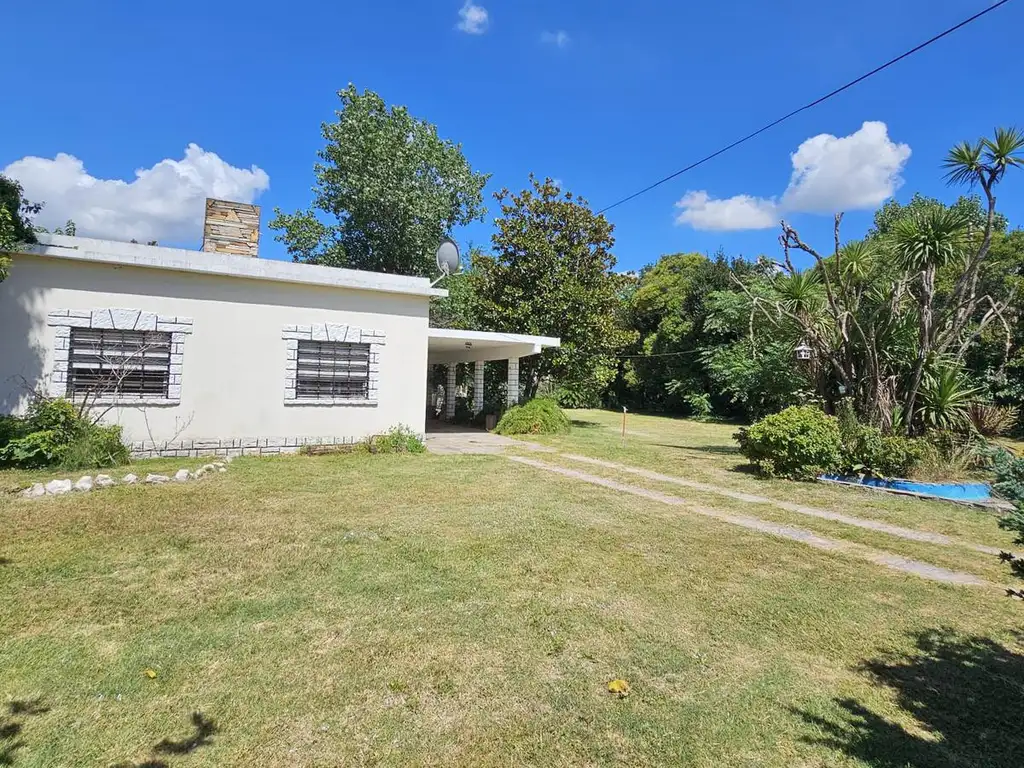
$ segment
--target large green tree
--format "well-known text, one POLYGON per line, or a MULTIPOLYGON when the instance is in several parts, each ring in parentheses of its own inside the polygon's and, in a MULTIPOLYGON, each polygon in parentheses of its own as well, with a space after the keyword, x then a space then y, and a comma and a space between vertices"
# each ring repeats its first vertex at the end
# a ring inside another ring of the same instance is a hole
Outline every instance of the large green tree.
POLYGON ((5 254, 11 252, 21 245, 37 242, 31 222, 31 217, 41 209, 42 205, 29 202, 24 199, 22 186, 16 181, 0 175, 0 280, 6 278, 11 261, 5 254))
POLYGON ((314 168, 313 208, 288 214, 277 209, 270 225, 295 261, 410 275, 429 275, 434 269, 433 256, 440 241, 456 227, 484 217, 483 190, 489 175, 473 172, 459 144, 440 138, 435 125, 411 115, 404 106, 389 107, 379 95, 369 90, 360 93, 352 84, 337 94, 342 102, 335 121, 321 124, 325 145, 314 168))
POLYGON ((709 352, 747 336, 747 322, 743 318, 736 327, 717 320, 709 325, 713 309, 712 300, 719 292, 736 290, 732 277, 749 280, 761 271, 759 265, 740 259, 728 260, 722 252, 710 257, 697 253, 676 253, 664 255, 641 271, 635 288, 625 300, 629 325, 639 332, 640 340, 622 364, 622 374, 613 394, 616 402, 647 410, 660 410, 698 415, 710 409, 718 415, 742 415, 746 408, 737 392, 723 388, 707 364, 709 352))
POLYGON ((514 194, 505 188, 495 195, 501 210, 492 239, 492 255, 476 254, 469 275, 481 324, 490 330, 560 337, 562 346, 522 360, 523 397, 533 397, 541 380, 551 380, 558 386, 564 403, 571 405, 594 404, 616 373, 618 352, 636 336, 624 327, 619 292, 626 278, 615 273, 613 226, 602 216, 594 213, 585 200, 561 189, 549 179, 542 182, 530 175, 530 187, 514 194))

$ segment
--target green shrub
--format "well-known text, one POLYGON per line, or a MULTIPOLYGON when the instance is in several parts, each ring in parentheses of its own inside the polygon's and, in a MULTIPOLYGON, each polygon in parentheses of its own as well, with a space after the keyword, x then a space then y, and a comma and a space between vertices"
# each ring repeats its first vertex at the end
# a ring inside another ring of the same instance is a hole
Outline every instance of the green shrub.
POLYGON ((856 473, 865 473, 883 477, 909 477, 922 459, 926 449, 922 442, 912 438, 896 435, 885 435, 877 428, 865 425, 858 425, 855 433, 849 441, 844 438, 844 470, 856 473))
POLYGON ((59 464, 63 460, 67 445, 54 430, 39 430, 11 440, 0 451, 0 465, 5 464, 22 468, 36 468, 59 464))
POLYGON ((61 468, 66 470, 110 467, 127 463, 130 457, 128 449, 122 441, 122 427, 118 425, 103 426, 85 423, 64 450, 63 457, 60 463, 61 468))
POLYGON ((537 398, 522 405, 514 406, 503 414, 494 431, 502 435, 543 434, 564 434, 570 431, 570 420, 553 399, 547 398, 537 398))
POLYGON ((374 454, 413 453, 423 453, 426 449, 420 437, 409 428, 403 425, 398 425, 382 435, 373 436, 364 441, 366 451, 374 454))
POLYGON ((357 443, 324 445, 303 445, 298 452, 303 455, 354 454, 368 454, 423 453, 426 449, 424 444, 418 435, 409 428, 403 425, 394 427, 384 434, 370 436, 357 443))
MULTIPOLYGON (((987 449, 987 453, 995 479, 993 490, 1005 499, 1011 502, 1014 508, 999 521, 999 527, 1014 533, 1014 544, 1024 544, 1024 459, 1001 447, 992 446, 987 449)), ((1007 561, 1017 576, 1024 577, 1024 557, 1015 556, 1009 553, 1004 553, 1001 558, 1007 561)))
POLYGON ((811 479, 823 473, 838 471, 843 463, 842 445, 838 420, 811 406, 792 406, 778 413, 766 417, 747 428, 743 428, 735 435, 742 452, 761 473, 767 476, 779 476, 800 479, 811 479))
POLYGON ((6 446, 10 441, 23 436, 25 426, 23 420, 17 417, 8 415, 0 415, 0 449, 6 446))
POLYGON ((40 399, 33 403, 24 418, 7 417, 0 422, 0 464, 26 468, 54 466, 64 469, 82 469, 113 466, 127 462, 129 454, 122 441, 121 426, 102 426, 80 417, 74 405, 65 399, 40 399))
POLYGON ((67 400, 60 398, 56 399, 38 399, 30 407, 25 420, 27 432, 51 431, 55 433, 55 439, 62 444, 67 444, 72 440, 83 422, 73 404, 67 400))
POLYGON ((701 392, 684 395, 682 399, 690 409, 690 414, 692 418, 698 421, 704 421, 709 419, 713 413, 713 408, 709 394, 701 392))
POLYGON ((907 477, 915 468, 925 452, 925 447, 919 440, 897 435, 885 435, 880 429, 859 423, 851 399, 847 398, 839 403, 836 416, 841 438, 843 455, 842 470, 849 473, 860 473, 886 477, 907 477))

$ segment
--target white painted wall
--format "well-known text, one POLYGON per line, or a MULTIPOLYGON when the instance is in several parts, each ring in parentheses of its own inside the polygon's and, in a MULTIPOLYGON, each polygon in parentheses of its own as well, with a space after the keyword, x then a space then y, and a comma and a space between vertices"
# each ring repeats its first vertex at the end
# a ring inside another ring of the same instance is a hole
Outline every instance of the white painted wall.
POLYGON ((403 423, 421 434, 425 426, 423 392, 426 373, 429 297, 416 296, 84 262, 18 254, 7 280, 0 282, 0 412, 19 412, 27 402, 21 379, 33 387, 45 387, 52 372, 55 329, 45 324, 49 311, 67 309, 127 308, 193 318, 193 332, 185 340, 181 404, 173 407, 117 408, 106 419, 124 425, 126 441, 303 437, 364 437, 403 423), (282 326, 341 322, 387 333, 380 361, 379 401, 376 406, 284 405, 286 343, 282 336, 282 326))

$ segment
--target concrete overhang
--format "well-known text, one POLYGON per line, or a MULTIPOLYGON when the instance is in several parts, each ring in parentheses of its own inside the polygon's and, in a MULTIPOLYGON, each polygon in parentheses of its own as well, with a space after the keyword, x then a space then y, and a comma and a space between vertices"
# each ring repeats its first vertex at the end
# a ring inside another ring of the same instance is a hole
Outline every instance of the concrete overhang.
POLYGON ((545 348, 560 347, 560 338, 506 333, 430 328, 428 332, 428 364, 440 364, 500 360, 523 357, 539 353, 545 348))

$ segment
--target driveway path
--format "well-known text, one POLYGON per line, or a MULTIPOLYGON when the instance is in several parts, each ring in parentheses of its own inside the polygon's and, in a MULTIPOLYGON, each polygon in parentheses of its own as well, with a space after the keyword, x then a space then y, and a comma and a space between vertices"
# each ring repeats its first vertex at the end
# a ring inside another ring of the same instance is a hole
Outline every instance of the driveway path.
POLYGON ((895 570, 942 583, 973 586, 995 586, 972 574, 955 571, 839 539, 830 539, 798 527, 776 523, 749 516, 732 514, 690 503, 682 498, 551 464, 525 457, 509 456, 510 460, 587 483, 666 504, 737 526, 800 542, 817 549, 849 555, 895 570))
POLYGON ((906 528, 879 521, 852 516, 832 511, 728 489, 713 485, 684 479, 630 466, 574 454, 558 454, 569 460, 593 465, 637 475, 651 480, 678 485, 750 503, 769 504, 788 511, 884 533, 904 539, 946 546, 959 545, 985 554, 998 556, 1002 552, 999 548, 978 544, 942 534, 906 528))

